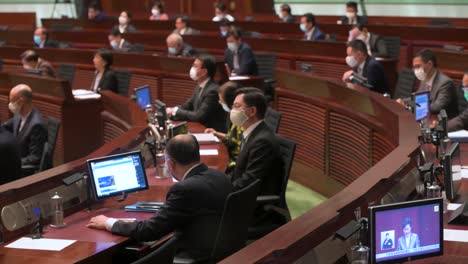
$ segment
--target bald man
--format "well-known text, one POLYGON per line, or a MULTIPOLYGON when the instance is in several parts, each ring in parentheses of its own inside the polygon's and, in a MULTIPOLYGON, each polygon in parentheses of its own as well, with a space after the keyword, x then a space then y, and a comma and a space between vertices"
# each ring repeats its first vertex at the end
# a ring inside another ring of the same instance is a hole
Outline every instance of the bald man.
POLYGON ((168 49, 168 55, 182 57, 192 57, 196 55, 196 51, 189 45, 183 42, 183 40, 182 36, 176 33, 172 33, 167 37, 166 41, 168 49))
POLYGON ((119 235, 128 236, 138 241, 151 241, 159 239, 165 235, 175 231, 179 235, 178 257, 209 257, 214 243, 227 195, 231 192, 232 186, 226 175, 218 171, 209 168, 204 164, 200 162, 199 145, 195 137, 191 135, 178 135, 169 141, 166 147, 167 170, 177 182, 168 191, 165 204, 156 215, 145 221, 126 222, 111 218, 102 215, 91 218, 87 226, 98 229, 105 229, 119 235))
POLYGON ((40 48, 54 48, 58 47, 58 43, 54 41, 48 39, 48 33, 47 29, 42 27, 38 27, 34 32, 34 39, 33 37, 34 42, 34 46, 40 48))
POLYGON ((43 121, 39 111, 32 106, 32 89, 28 86, 24 84, 20 84, 11 89, 9 96, 9 109, 13 114, 14 116, 3 124, 4 128, 13 134, 19 145, 21 161, 21 165, 24 167, 30 167, 31 169, 27 170, 23 170, 23 176, 27 176, 35 172, 39 165, 42 155, 44 144, 47 140, 47 129, 45 124, 43 121))

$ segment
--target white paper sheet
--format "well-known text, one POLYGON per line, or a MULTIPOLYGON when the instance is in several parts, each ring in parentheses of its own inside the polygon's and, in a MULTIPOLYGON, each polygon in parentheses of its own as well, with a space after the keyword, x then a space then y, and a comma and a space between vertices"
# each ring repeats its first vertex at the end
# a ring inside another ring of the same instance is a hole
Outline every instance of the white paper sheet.
POLYGON ((206 143, 210 143, 219 142, 219 140, 217 137, 210 133, 194 133, 191 135, 195 136, 195 137, 200 144, 206 143))
POLYGON ((250 77, 248 76, 230 76, 229 79, 230 81, 245 80, 250 79, 250 77))
POLYGON ((468 142, 468 131, 466 130, 460 130, 458 131, 450 132, 449 131, 448 136, 452 141, 459 142, 468 142))
POLYGON ((468 178, 468 169, 464 168, 462 168, 461 171, 461 177, 464 178, 468 178))
POLYGON ((447 241, 466 242, 468 242, 468 231, 464 230, 458 230, 448 229, 444 229, 444 240, 447 241))
POLYGON ((42 239, 34 239, 27 237, 23 237, 4 247, 11 248, 22 249, 43 250, 60 251, 70 245, 77 241, 76 240, 54 239, 40 238, 42 239))
POLYGON ((74 89, 76 90, 72 90, 72 92, 75 98, 78 99, 96 99, 101 97, 101 95, 90 90, 80 89, 74 89))
POLYGON ((216 149, 201 149, 200 151, 200 155, 218 155, 218 150, 216 149))
POLYGON ((463 204, 451 203, 449 203, 447 206, 447 210, 451 211, 455 210, 463 204))

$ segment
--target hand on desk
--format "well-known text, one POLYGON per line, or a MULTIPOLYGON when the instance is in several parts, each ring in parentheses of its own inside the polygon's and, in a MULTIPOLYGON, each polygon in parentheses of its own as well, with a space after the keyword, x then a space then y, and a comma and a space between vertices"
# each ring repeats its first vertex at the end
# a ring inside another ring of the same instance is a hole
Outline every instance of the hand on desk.
POLYGON ((86 226, 90 228, 101 229, 106 229, 106 224, 108 217, 107 217, 103 215, 99 215, 99 216, 94 217, 90 219, 90 220, 86 226))
POLYGON ((343 74, 342 81, 346 83, 347 82, 349 82, 349 79, 354 72, 353 70, 348 70, 350 71, 347 71, 343 74))
POLYGON ((222 140, 226 137, 226 134, 219 132, 218 133, 215 129, 211 128, 206 128, 208 129, 205 129, 204 133, 210 133, 222 140))
POLYGON ((403 106, 405 106, 404 100, 400 98, 398 98, 397 100, 396 98, 396 102, 403 106))
POLYGON ((175 108, 166 108, 166 113, 169 118, 172 117, 174 109, 175 108))

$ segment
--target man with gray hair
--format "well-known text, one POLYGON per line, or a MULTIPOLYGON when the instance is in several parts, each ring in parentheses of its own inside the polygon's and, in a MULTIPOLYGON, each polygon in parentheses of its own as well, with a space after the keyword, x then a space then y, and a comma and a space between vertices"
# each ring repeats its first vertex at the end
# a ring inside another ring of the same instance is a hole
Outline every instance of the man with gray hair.
POLYGON ((184 42, 182 36, 177 33, 172 33, 167 37, 166 41, 168 49, 168 55, 182 57, 193 57, 196 55, 196 51, 189 45, 185 43, 184 42))
POLYGON ((42 119, 40 112, 32 106, 32 90, 28 85, 20 84, 11 89, 9 96, 9 102, 8 107, 14 116, 3 124, 3 127, 7 130, 11 132, 18 142, 20 150, 21 164, 24 167, 30 167, 30 170, 23 170, 23 176, 27 176, 34 173, 39 165, 42 155, 44 145, 47 140, 47 129, 45 124, 42 119))

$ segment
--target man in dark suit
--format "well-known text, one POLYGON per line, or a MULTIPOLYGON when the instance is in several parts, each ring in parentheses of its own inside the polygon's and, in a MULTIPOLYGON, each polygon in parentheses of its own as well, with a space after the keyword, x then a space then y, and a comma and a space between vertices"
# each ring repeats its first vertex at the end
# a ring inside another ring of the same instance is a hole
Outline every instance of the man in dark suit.
POLYGON ((174 33, 172 33, 167 37, 166 42, 168 49, 168 55, 180 57, 192 57, 196 55, 196 51, 189 45, 185 43, 184 42, 182 36, 178 34, 174 33))
POLYGON ((130 47, 131 49, 131 44, 122 37, 122 33, 117 29, 112 29, 108 36, 109 43, 113 50, 118 51, 129 51, 130 47))
POLYGON ((226 122, 226 114, 219 103, 218 92, 219 87, 213 79, 216 72, 216 62, 214 57, 209 55, 201 54, 196 58, 190 71, 190 75, 191 79, 197 82, 197 86, 192 97, 186 101, 183 105, 166 109, 168 117, 177 120, 198 122, 207 127, 215 128, 215 130, 225 132, 227 131, 226 122))
POLYGON ((175 33, 176 33, 180 35, 196 35, 200 34, 200 31, 192 28, 189 26, 190 20, 190 19, 188 16, 184 15, 176 18, 175 25, 176 29, 172 32, 175 33))
POLYGON ((23 66, 24 69, 27 70, 39 71, 40 75, 51 77, 55 77, 55 72, 53 67, 51 63, 39 57, 39 55, 33 50, 25 50, 20 56, 23 66))
POLYGON ((241 138, 241 150, 237 158, 236 166, 233 172, 229 175, 236 191, 247 186, 257 179, 261 179, 262 183, 260 194, 267 195, 278 195, 281 188, 282 176, 282 162, 280 156, 280 147, 274 132, 270 130, 263 120, 267 107, 266 99, 262 92, 256 88, 242 88, 237 91, 230 115, 231 122, 235 125, 242 127, 244 131, 241 138))
POLYGON ((58 43, 55 41, 49 40, 48 36, 48 32, 46 28, 40 27, 38 27, 34 32, 34 46, 40 48, 54 48, 58 47, 58 43))
POLYGON ((468 93, 468 71, 466 71, 463 76, 463 78, 459 88, 457 91, 458 106, 459 112, 460 114, 456 117, 448 121, 448 132, 455 131, 464 129, 468 129, 468 104, 465 93, 468 93))
POLYGON ((145 221, 125 222, 103 216, 94 217, 88 222, 88 227, 108 230, 115 234, 127 236, 139 241, 151 241, 156 240, 171 232, 175 231, 179 239, 178 244, 179 256, 201 257, 210 255, 216 236, 226 198, 232 189, 232 185, 223 173, 210 169, 204 164, 200 162, 199 146, 197 140, 191 135, 178 135, 168 142, 166 149, 167 168, 169 172, 178 182, 172 186, 167 194, 165 204, 156 215, 145 221))
POLYGON ((237 75, 258 75, 258 70, 257 65, 254 54, 249 45, 243 41, 242 36, 242 32, 239 28, 232 26, 229 30, 226 37, 227 45, 227 49, 225 50, 224 57, 225 61, 229 68, 230 74, 237 75))
POLYGON ((368 24, 368 20, 367 16, 359 16, 357 15, 358 11, 358 5, 355 1, 350 1, 346 3, 346 15, 341 17, 337 22, 337 24, 350 25, 360 24, 361 25, 366 25, 368 24))
POLYGON ((301 17, 300 24, 300 28, 303 33, 304 31, 304 40, 314 40, 312 41, 320 40, 324 40, 325 36, 316 25, 316 23, 315 16, 311 13, 306 13, 301 17))
POLYGON ((0 185, 13 181, 21 177, 21 161, 19 151, 19 147, 15 138, 11 133, 0 126, 0 169, 1 173, 0 178, 0 185))
MULTIPOLYGON (((47 140, 47 129, 38 110, 32 107, 32 91, 30 87, 24 84, 20 84, 11 89, 9 96, 9 110, 15 115, 3 124, 3 127, 14 135, 20 147, 21 165, 23 166, 38 167, 42 156, 44 145, 47 140)), ((34 173, 33 169, 30 173, 34 173)))
POLYGON ((102 8, 100 4, 96 1, 92 2, 88 5, 88 19, 91 20, 96 21, 100 21, 105 20, 109 18, 102 10, 102 8))
POLYGON ((280 7, 280 12, 279 16, 280 16, 282 22, 287 23, 295 23, 296 21, 295 17, 292 15, 291 11, 291 7, 287 4, 282 4, 280 7))
POLYGON ((381 36, 371 33, 367 29, 367 28, 361 25, 355 25, 350 31, 348 40, 349 42, 358 39, 362 40, 366 44, 369 55, 375 57, 387 57, 387 51, 386 44, 384 40, 381 36))
POLYGON ((351 84, 351 76, 356 74, 367 78, 367 82, 370 86, 370 90, 383 94, 388 92, 388 85, 387 80, 383 66, 377 61, 372 57, 368 55, 367 48, 364 42, 357 39, 352 41, 347 44, 347 53, 346 62, 352 69, 352 70, 345 72, 342 79, 344 83, 348 83, 348 86, 352 88, 355 85, 351 84))

